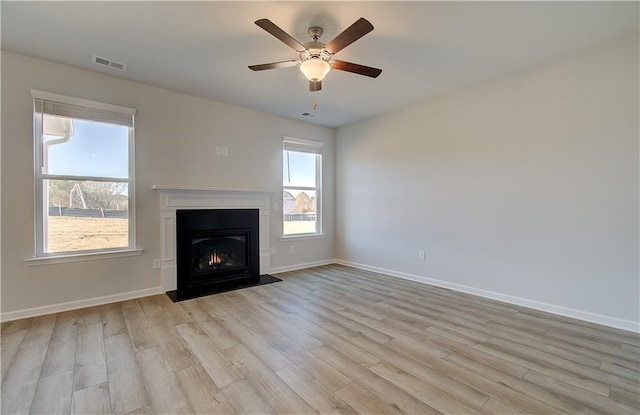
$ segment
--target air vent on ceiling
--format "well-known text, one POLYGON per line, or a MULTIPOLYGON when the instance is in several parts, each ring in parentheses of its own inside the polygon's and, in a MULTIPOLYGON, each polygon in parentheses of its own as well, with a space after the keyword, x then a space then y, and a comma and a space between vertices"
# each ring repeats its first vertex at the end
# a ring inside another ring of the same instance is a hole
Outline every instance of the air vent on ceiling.
POLYGON ((307 112, 300 114, 305 117, 314 117, 314 115, 307 112))
POLYGON ((94 55, 93 54, 92 59, 93 63, 105 67, 118 70, 121 71, 125 71, 126 69, 126 64, 121 63, 117 62, 101 57, 94 55))

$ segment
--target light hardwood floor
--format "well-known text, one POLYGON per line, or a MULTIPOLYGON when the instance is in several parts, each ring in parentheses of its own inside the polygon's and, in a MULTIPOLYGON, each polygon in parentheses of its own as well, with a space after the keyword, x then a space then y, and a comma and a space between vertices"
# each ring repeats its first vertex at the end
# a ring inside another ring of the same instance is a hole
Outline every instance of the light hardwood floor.
POLYGON ((132 414, 216 413, 304 414, 309 413, 522 414, 588 413, 639 414, 640 340, 639 335, 365 271, 334 265, 278 275, 283 282, 174 303, 163 295, 5 323, 2 327, 2 413, 103 413, 132 414))

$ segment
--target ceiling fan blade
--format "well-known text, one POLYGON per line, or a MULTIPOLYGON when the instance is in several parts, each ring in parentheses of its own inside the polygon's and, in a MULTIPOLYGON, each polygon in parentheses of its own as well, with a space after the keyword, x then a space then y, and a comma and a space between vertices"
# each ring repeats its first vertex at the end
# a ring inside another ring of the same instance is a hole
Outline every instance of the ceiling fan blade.
POLYGON ((293 49, 299 52, 305 51, 305 47, 292 37, 268 19, 260 19, 254 22, 257 25, 281 41, 293 49))
POLYGON ((374 78, 377 78, 381 74, 382 70, 380 69, 366 66, 349 62, 337 60, 334 60, 332 67, 333 69, 345 71, 374 78))
POLYGON ((322 88, 322 81, 309 81, 309 88, 310 92, 320 91, 322 88))
POLYGON ((248 66, 248 68, 254 71, 258 71, 272 69, 282 68, 294 66, 298 65, 299 62, 296 60, 291 60, 289 61, 285 61, 269 63, 265 64, 253 65, 248 66))
POLYGON ((337 53, 345 47, 359 39, 374 29, 373 25, 367 20, 362 17, 355 22, 332 40, 325 45, 325 50, 332 54, 337 53))

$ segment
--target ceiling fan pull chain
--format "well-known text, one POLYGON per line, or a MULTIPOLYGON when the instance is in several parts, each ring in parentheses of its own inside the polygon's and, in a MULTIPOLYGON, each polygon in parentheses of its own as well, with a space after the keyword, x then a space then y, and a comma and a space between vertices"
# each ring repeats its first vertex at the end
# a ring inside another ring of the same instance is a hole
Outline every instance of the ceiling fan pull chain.
POLYGON ((313 109, 316 110, 317 110, 317 100, 315 96, 314 95, 314 100, 313 109))

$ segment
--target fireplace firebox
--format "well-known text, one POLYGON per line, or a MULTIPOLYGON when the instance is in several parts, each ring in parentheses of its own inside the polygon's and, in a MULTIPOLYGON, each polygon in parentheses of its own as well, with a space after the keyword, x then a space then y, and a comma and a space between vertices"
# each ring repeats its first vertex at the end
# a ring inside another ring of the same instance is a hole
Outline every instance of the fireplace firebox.
POLYGON ((260 279, 259 268, 259 209, 203 209, 201 210, 176 210, 177 249, 177 289, 174 295, 176 300, 191 298, 219 291, 231 283, 242 283, 260 279))

